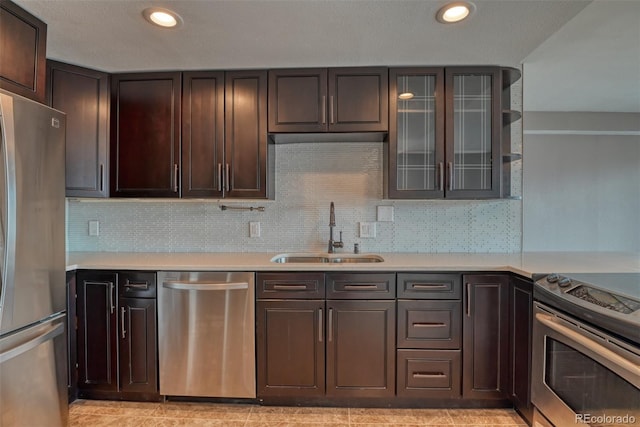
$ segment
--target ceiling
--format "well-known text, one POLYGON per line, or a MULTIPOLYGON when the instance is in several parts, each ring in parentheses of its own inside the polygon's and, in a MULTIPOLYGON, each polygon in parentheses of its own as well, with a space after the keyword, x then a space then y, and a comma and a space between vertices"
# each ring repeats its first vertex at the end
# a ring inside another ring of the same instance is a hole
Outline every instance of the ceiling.
MULTIPOLYGON (((553 37, 558 37, 566 27, 595 5, 588 0, 473 0, 477 10, 467 22, 445 26, 435 21, 435 14, 445 0, 13 0, 48 24, 47 57, 108 72, 156 70, 220 69, 379 65, 430 65, 489 64, 516 66, 525 62, 525 83, 530 76, 547 86, 551 81, 562 87, 562 79, 573 80, 567 64, 557 74, 548 66, 562 60, 568 62, 575 52, 557 49, 553 37), (169 8, 181 15, 185 23, 177 29, 154 28, 143 19, 142 10, 150 6, 169 8), (533 62, 530 69, 526 62, 529 58, 533 62)), ((569 43, 598 41, 605 33, 594 31, 593 17, 569 32, 569 43)), ((620 9, 630 3, 637 19, 638 0, 597 0, 593 3, 620 3, 620 9)), ((640 39, 631 40, 632 50, 627 53, 640 61, 640 39)), ((632 35, 638 35, 639 19, 633 25, 626 21, 632 17, 620 11, 632 35)), ((581 99, 582 107, 590 112, 597 101, 581 99)), ((590 59, 589 55, 580 51, 582 63, 590 59)), ((536 101, 535 106, 542 105, 549 110, 556 107, 536 101)), ((546 102, 553 99, 544 97, 536 85, 535 90, 546 102)), ((528 97, 525 86, 524 102, 535 97, 528 97)), ((593 10, 596 15, 602 12, 600 7, 593 10)), ((614 22, 609 28, 619 29, 614 22)), ((607 43, 597 43, 608 49, 607 43)))

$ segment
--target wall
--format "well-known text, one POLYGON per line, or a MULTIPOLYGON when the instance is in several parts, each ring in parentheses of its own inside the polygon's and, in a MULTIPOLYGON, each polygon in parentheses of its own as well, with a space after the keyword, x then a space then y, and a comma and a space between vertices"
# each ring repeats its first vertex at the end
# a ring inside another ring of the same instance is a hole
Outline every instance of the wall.
POLYGON ((523 251, 625 251, 640 252, 640 113, 568 113, 524 112, 523 227, 523 251))
POLYGON ((220 211, 219 204, 232 204, 225 201, 152 201, 110 200, 102 201, 68 200, 68 251, 265 252, 326 250, 329 232, 329 203, 335 201, 337 230, 342 230, 346 251, 352 251, 354 242, 360 243, 362 252, 519 252, 521 239, 521 201, 505 200, 483 201, 383 201, 383 167, 384 143, 306 143, 276 145, 276 200, 238 203, 242 206, 265 206, 265 212, 220 211), (376 221, 376 208, 379 204, 395 206, 395 222, 377 222, 377 238, 358 238, 358 221, 376 221), (249 221, 261 221, 263 235, 259 238, 249 238, 249 221), (100 220, 100 236, 88 236, 88 220, 100 220))

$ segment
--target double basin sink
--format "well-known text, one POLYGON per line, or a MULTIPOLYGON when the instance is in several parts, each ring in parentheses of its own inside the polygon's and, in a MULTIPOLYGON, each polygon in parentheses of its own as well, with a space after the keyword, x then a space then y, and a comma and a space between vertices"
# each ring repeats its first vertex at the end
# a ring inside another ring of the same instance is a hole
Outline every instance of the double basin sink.
POLYGON ((384 260, 381 256, 370 254, 340 254, 318 253, 311 253, 307 254, 281 254, 277 255, 271 259, 271 262, 280 263, 334 263, 338 264, 347 263, 374 263, 383 262, 384 260))

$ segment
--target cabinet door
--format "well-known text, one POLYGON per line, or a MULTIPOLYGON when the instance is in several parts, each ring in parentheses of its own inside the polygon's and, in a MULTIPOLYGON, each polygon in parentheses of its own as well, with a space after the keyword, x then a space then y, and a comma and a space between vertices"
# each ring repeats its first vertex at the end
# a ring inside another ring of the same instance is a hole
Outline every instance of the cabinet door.
POLYGON ((223 193, 222 173, 224 164, 224 72, 184 72, 183 77, 182 116, 182 166, 181 183, 183 197, 222 197, 223 193))
POLYGON ((325 302, 318 300, 257 300, 257 371, 258 397, 271 396, 283 396, 300 397, 323 396, 325 389, 325 340, 323 319, 325 302))
POLYGON ((328 71, 328 90, 329 94, 328 109, 329 130, 333 132, 386 132, 388 128, 388 69, 383 67, 372 67, 368 68, 351 67, 347 68, 333 68, 328 71))
POLYGON ((389 120, 388 169, 388 197, 393 198, 425 199, 444 197, 445 166, 444 143, 445 128, 444 111, 444 68, 401 68, 390 70, 389 81, 390 89, 389 94, 390 116, 389 120))
POLYGON ((108 111, 109 101, 109 74, 54 61, 47 61, 48 91, 48 101, 50 106, 66 113, 66 197, 108 197, 108 139, 109 117, 108 111))
POLYGON ((533 415, 530 395, 531 377, 531 361, 533 305, 533 283, 525 279, 514 277, 511 284, 509 297, 510 313, 510 338, 509 342, 511 366, 509 392, 514 405, 523 416, 531 423, 533 415))
POLYGON ((508 297, 509 275, 465 275, 463 279, 465 286, 463 326, 463 398, 505 398, 506 394, 509 365, 508 352, 508 297))
POLYGON ((500 140, 502 128, 501 96, 501 74, 499 69, 494 67, 459 67, 461 68, 446 68, 446 183, 445 190, 447 198, 500 198, 500 140))
POLYGON ((115 273, 87 271, 79 271, 76 276, 77 284, 77 305, 78 327, 77 335, 78 347, 78 382, 79 396, 83 398, 82 391, 117 391, 118 387, 117 380, 117 341, 116 288, 117 278, 115 273))
POLYGON ((324 132, 328 129, 327 108, 327 69, 293 69, 273 70, 269 71, 269 132, 324 132))
POLYGON ((119 298, 119 318, 120 351, 119 355, 120 365, 120 391, 127 392, 137 392, 158 393, 157 373, 158 367, 157 359, 156 320, 156 300, 151 298, 119 298))
POLYGON ((0 0, 0 88, 4 89, 39 102, 45 102, 46 58, 46 45, 47 27, 45 23, 10 1, 6 0, 0 0))
POLYGON ((328 397, 392 397, 395 393, 395 301, 343 301, 327 300, 327 343, 326 347, 327 361, 326 381, 328 397))
POLYGON ((69 402, 73 402, 77 397, 78 372, 77 343, 77 311, 76 302, 77 296, 76 275, 75 271, 66 271, 66 277, 67 299, 67 334, 68 338, 67 343, 68 365, 67 379, 68 397, 69 402))
POLYGON ((254 198, 265 198, 272 188, 268 188, 267 175, 267 71, 243 71, 225 72, 225 146, 224 185, 225 197, 254 198))
POLYGON ((152 73, 118 74, 112 76, 111 116, 112 117, 110 166, 111 172, 111 196, 128 197, 179 197, 180 119, 181 75, 177 73, 152 73))

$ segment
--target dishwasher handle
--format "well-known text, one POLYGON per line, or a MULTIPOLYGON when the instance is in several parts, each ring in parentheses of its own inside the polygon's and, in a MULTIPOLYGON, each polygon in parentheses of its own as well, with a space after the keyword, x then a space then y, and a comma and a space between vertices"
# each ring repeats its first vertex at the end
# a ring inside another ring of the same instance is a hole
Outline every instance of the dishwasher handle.
POLYGON ((177 281, 167 281, 163 283, 163 287, 168 289, 181 290, 211 291, 218 291, 237 290, 248 289, 249 285, 248 282, 230 282, 208 281, 189 282, 177 281))

